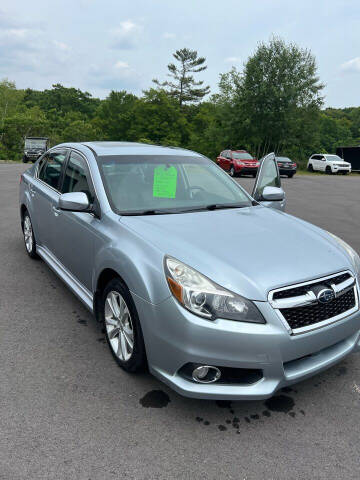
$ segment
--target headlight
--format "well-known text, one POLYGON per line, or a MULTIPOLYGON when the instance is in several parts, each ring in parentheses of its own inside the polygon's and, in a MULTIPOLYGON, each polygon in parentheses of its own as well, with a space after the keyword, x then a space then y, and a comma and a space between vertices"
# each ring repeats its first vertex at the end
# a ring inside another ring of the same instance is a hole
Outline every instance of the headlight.
POLYGON ((181 305, 193 313, 210 320, 221 318, 254 323, 265 323, 264 319, 254 303, 238 295, 223 288, 195 270, 181 262, 171 257, 165 256, 165 272, 168 284, 171 292, 181 305))
POLYGON ((335 235, 329 232, 328 232, 331 236, 347 253, 350 258, 355 270, 355 274, 356 274, 360 283, 360 258, 356 251, 349 245, 344 241, 335 235))

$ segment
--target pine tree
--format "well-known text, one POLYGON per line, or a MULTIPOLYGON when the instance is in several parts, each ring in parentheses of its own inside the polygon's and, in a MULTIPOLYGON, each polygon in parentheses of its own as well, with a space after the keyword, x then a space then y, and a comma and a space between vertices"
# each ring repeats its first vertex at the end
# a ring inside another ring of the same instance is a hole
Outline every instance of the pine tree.
POLYGON ((181 64, 177 66, 173 63, 168 64, 169 75, 173 80, 162 82, 156 79, 152 81, 160 87, 165 88, 166 91, 178 101, 180 107, 187 103, 195 103, 199 101, 210 92, 210 86, 203 86, 204 81, 196 81, 191 73, 197 73, 206 70, 207 66, 205 64, 206 59, 203 57, 198 57, 197 51, 185 48, 175 51, 173 57, 181 64))

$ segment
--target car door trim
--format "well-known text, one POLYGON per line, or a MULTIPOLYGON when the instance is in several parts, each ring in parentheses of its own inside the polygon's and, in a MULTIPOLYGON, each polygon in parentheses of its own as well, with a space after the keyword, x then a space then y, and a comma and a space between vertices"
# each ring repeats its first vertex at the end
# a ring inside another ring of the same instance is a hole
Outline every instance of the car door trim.
POLYGON ((82 302, 90 311, 93 314, 93 294, 85 287, 81 283, 77 278, 72 275, 49 249, 43 246, 36 245, 36 252, 61 279, 68 287, 82 302))

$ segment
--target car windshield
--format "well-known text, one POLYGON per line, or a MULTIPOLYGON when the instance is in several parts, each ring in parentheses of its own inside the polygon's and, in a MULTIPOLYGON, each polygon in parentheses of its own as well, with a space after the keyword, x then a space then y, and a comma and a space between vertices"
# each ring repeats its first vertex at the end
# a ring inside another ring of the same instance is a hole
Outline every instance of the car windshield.
POLYGON ((276 160, 282 162, 291 162, 291 160, 287 157, 276 157, 276 160))
POLYGON ((25 148, 43 149, 46 148, 46 140, 34 139, 26 139, 25 142, 25 148))
POLYGON ((232 152, 232 157, 235 159, 252 160, 253 160, 253 158, 249 153, 243 152, 232 152))
POLYGON ((331 162, 341 162, 343 161, 339 156, 335 155, 326 155, 326 159, 331 162))
POLYGON ((252 205, 252 199, 243 189, 212 161, 203 157, 181 156, 173 155, 147 156, 101 156, 97 158, 104 185, 110 204, 115 212, 121 214, 142 214, 173 213, 220 208, 244 207, 252 205))

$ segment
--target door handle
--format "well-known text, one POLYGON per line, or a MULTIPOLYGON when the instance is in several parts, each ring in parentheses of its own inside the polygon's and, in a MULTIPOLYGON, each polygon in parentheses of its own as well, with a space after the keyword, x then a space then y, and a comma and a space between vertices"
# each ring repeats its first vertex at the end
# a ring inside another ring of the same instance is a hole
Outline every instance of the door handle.
POLYGON ((55 216, 59 216, 61 214, 61 210, 55 206, 52 206, 52 209, 55 216))

